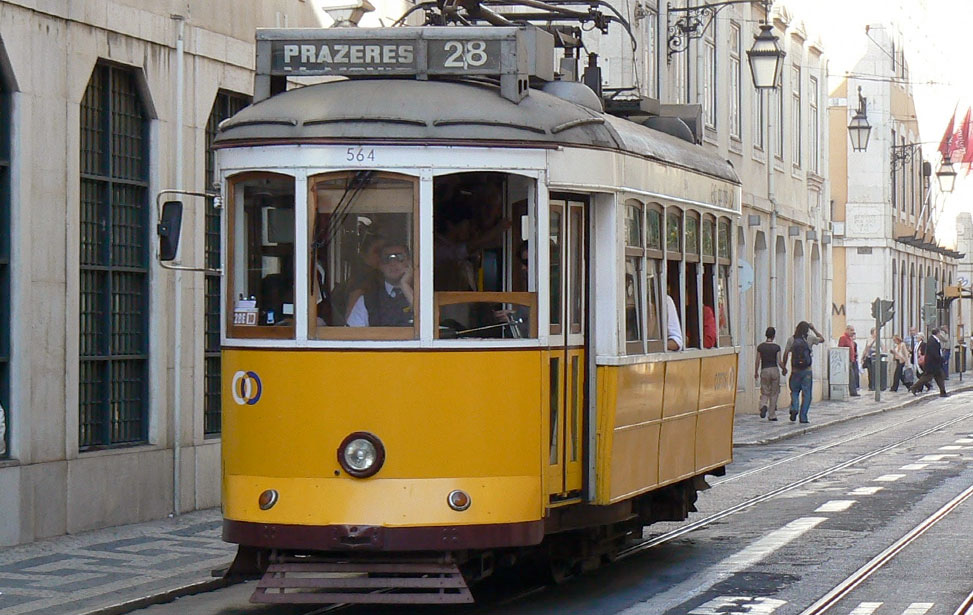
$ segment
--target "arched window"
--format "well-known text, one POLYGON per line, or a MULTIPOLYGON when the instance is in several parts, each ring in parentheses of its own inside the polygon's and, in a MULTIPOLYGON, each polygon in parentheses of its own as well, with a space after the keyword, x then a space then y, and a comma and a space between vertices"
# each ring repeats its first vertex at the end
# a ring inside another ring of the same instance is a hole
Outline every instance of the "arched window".
POLYGON ((148 233, 150 219, 148 130, 149 123, 134 69, 99 63, 92 73, 81 103, 80 124, 80 291, 79 447, 83 449, 145 441, 148 431, 148 329, 150 240, 148 233))
POLYGON ((731 222, 729 218, 720 218, 718 222, 717 235, 717 294, 718 312, 716 316, 718 325, 719 337, 718 342, 720 346, 732 346, 731 312, 729 300, 731 292, 732 269, 731 246, 731 222))
MULTIPOLYGON (((204 324, 204 435, 211 436, 221 433, 221 371, 220 348, 220 275, 215 273, 205 273, 204 324)), ((220 90, 216 97, 207 122, 205 133, 205 166, 206 190, 212 190, 219 180, 215 173, 215 151, 212 147, 220 122, 232 116, 250 103, 250 97, 220 90)), ((221 267, 222 249, 219 211, 207 203, 205 214, 205 266, 215 270, 221 267)))

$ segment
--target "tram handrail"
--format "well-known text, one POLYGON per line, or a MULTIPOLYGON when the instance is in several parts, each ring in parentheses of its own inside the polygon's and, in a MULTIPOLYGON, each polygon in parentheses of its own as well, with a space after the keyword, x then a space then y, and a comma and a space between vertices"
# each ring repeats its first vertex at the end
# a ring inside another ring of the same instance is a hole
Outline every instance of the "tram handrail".
POLYGON ((434 296, 434 323, 440 323, 440 307, 468 303, 504 303, 524 306, 529 309, 529 324, 531 337, 537 337, 537 297, 535 292, 462 291, 435 291, 434 296))

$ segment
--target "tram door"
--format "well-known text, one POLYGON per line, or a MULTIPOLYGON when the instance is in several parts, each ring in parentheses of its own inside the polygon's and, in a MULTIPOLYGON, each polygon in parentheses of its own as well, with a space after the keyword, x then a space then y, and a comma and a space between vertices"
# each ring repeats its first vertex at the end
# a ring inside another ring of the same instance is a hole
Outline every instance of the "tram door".
POLYGON ((547 475, 547 491, 552 501, 572 497, 582 489, 583 473, 583 435, 585 362, 585 279, 585 219, 586 203, 576 198, 556 198, 552 196, 550 203, 550 337, 551 351, 549 361, 549 453, 547 475))

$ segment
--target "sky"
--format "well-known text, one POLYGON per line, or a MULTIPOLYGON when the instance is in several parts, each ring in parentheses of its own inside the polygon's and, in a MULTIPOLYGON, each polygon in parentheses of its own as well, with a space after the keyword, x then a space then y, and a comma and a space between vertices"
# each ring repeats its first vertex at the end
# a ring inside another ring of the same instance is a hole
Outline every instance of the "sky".
MULTIPOLYGON (((973 0, 776 0, 777 4, 785 5, 793 18, 804 22, 809 38, 820 38, 830 60, 830 74, 839 77, 851 69, 864 54, 868 40, 865 35, 865 25, 894 24, 902 34, 916 103, 921 142, 939 142, 955 109, 958 104, 958 123, 967 108, 973 104, 973 76, 965 59, 973 50, 973 0)), ((965 171, 959 171, 955 192, 943 196, 944 209, 937 226, 937 238, 945 245, 953 245, 955 241, 955 214, 961 211, 973 211, 973 174, 964 178, 965 171)), ((937 169, 939 163, 936 145, 926 145, 923 151, 937 169)))

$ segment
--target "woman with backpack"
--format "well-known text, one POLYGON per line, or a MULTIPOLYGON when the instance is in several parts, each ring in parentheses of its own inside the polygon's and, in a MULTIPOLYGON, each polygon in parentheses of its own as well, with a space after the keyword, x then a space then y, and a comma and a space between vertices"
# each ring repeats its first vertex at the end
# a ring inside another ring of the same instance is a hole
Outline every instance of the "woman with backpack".
POLYGON ((812 324, 802 320, 797 326, 793 336, 787 339, 783 359, 786 365, 789 356, 791 360, 791 374, 788 382, 791 393, 790 420, 795 421, 799 415, 801 423, 809 423, 808 412, 811 403, 813 379, 811 366, 812 362, 812 346, 824 342, 823 337, 812 324))

